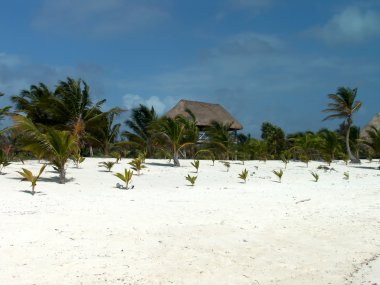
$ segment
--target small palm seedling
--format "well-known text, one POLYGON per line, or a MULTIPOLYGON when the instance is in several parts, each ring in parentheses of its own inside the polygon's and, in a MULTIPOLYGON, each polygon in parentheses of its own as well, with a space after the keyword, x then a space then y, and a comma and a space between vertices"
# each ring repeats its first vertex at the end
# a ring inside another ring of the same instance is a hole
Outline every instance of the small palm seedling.
POLYGON ((7 159, 1 150, 0 151, 0 174, 2 174, 3 167, 4 169, 5 167, 10 165, 11 164, 7 159))
POLYGON ((248 171, 249 170, 245 169, 239 174, 239 178, 243 180, 244 182, 245 184, 248 176, 248 171))
POLYGON ((130 162, 129 163, 132 167, 131 166, 132 170, 133 170, 137 171, 137 175, 139 176, 142 169, 146 167, 143 163, 143 160, 139 157, 134 159, 130 162))
POLYGON ((345 180, 349 180, 350 177, 349 172, 345 172, 343 173, 344 177, 345 180))
POLYGON ((125 183, 125 189, 128 190, 129 188, 128 186, 131 180, 133 175, 133 171, 125 169, 124 174, 120 173, 116 173, 115 176, 117 177, 125 183))
POLYGON ((197 176, 190 176, 189 174, 184 178, 191 183, 191 186, 194 186, 195 182, 197 178, 197 176))
POLYGON ((196 173, 198 173, 199 168, 200 164, 200 161, 198 160, 194 160, 194 162, 191 162, 191 165, 196 169, 196 173))
POLYGON ((109 162, 102 161, 104 162, 100 162, 99 165, 99 167, 103 167, 107 169, 109 173, 110 172, 111 172, 112 167, 114 166, 115 162, 107 161, 109 162))
POLYGON ((311 172, 313 171, 310 172, 313 177, 315 182, 318 182, 319 178, 319 174, 316 172, 311 172))
POLYGON ((290 153, 286 151, 284 151, 281 155, 280 157, 285 166, 285 170, 287 167, 288 162, 289 164, 290 158, 290 153))
POLYGON ((31 182, 32 191, 31 194, 34 195, 35 193, 35 188, 38 180, 41 175, 46 167, 46 164, 44 164, 40 169, 40 170, 37 176, 34 176, 31 171, 25 168, 22 168, 23 171, 17 171, 23 178, 23 180, 27 180, 27 181, 31 182))
POLYGON ((222 162, 225 167, 226 167, 227 171, 228 172, 229 172, 230 166, 231 166, 229 162, 222 162))
POLYGON ((80 154, 80 152, 77 152, 73 154, 71 158, 73 161, 77 169, 78 168, 79 168, 80 165, 83 161, 84 163, 85 157, 82 157, 80 154))
POLYGON ((282 169, 278 170, 280 171, 273 170, 273 173, 279 178, 279 182, 281 183, 282 177, 284 173, 282 169))
POLYGON ((121 153, 116 151, 112 151, 114 152, 111 152, 111 156, 116 159, 115 163, 118 164, 122 157, 121 153))

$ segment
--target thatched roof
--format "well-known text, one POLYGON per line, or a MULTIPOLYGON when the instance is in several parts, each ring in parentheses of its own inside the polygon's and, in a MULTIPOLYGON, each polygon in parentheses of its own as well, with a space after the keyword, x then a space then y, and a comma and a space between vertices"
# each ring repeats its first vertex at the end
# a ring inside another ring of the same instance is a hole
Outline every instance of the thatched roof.
POLYGON ((372 126, 373 126, 377 129, 380 129, 380 113, 378 113, 362 128, 360 136, 363 138, 364 138, 368 137, 367 132, 371 127, 372 126))
POLYGON ((182 99, 170 110, 163 116, 174 118, 178 115, 189 117, 189 115, 186 111, 187 109, 191 111, 195 116, 198 127, 203 127, 210 126, 211 121, 217 121, 224 124, 232 123, 230 130, 239 130, 243 128, 243 126, 227 111, 220 104, 216 104, 185 100, 182 99))

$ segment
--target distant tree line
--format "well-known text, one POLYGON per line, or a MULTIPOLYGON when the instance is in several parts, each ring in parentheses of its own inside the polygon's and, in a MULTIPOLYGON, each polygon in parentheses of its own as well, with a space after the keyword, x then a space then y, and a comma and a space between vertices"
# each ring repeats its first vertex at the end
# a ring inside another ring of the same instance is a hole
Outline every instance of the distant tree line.
POLYGON ((65 178, 65 165, 68 159, 73 156, 135 157, 154 158, 166 158, 172 160, 175 167, 180 165, 179 158, 215 159, 263 160, 278 159, 287 160, 291 159, 303 161, 307 163, 311 160, 322 160, 329 163, 337 159, 359 163, 361 157, 371 158, 380 156, 380 130, 374 127, 368 131, 368 140, 361 140, 359 127, 353 125, 353 114, 358 111, 362 104, 356 100, 357 90, 343 87, 338 88, 336 92, 328 95, 330 102, 324 112, 330 113, 325 119, 342 119, 343 121, 337 130, 322 129, 317 132, 309 131, 287 134, 279 127, 269 122, 264 122, 261 127, 261 139, 256 139, 247 134, 240 133, 236 136, 229 131, 231 124, 225 124, 215 121, 207 128, 208 140, 200 144, 196 117, 188 110, 188 116, 166 117, 159 117, 153 107, 141 105, 128 111, 131 115, 123 124, 114 122, 117 116, 126 111, 116 107, 102 111, 106 99, 93 102, 90 96, 90 89, 86 82, 80 79, 69 78, 59 82, 54 89, 49 89, 43 82, 31 87, 10 98, 14 105, 12 110, 11 106, 0 107, 0 120, 9 115, 14 122, 13 126, 0 130, 0 160, 22 160, 30 158, 44 159, 49 161, 54 165, 60 176, 62 183, 65 178))

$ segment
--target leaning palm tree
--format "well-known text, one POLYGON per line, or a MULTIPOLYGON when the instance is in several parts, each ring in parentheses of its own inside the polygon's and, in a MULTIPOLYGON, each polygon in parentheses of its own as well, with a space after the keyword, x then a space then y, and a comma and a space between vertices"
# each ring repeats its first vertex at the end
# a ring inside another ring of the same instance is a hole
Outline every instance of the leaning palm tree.
POLYGON ((375 129, 377 128, 373 126, 372 125, 368 131, 367 129, 367 135, 368 137, 363 143, 369 147, 375 155, 380 155, 380 129, 375 129))
POLYGON ((181 116, 178 116, 174 118, 164 117, 157 121, 154 127, 155 131, 155 136, 164 149, 169 152, 174 163, 174 166, 180 166, 179 157, 181 149, 185 148, 187 146, 192 145, 197 142, 193 140, 193 136, 189 136, 188 132, 189 124, 187 123, 187 119, 181 116))
POLYGON ((147 157, 151 157, 153 153, 153 148, 152 132, 150 126, 159 119, 153 107, 150 110, 147 106, 140 104, 139 107, 133 108, 131 111, 131 115, 130 119, 126 120, 125 123, 130 130, 123 132, 122 136, 126 137, 129 140, 130 144, 139 149, 140 151, 145 152, 147 157))
POLYGON ((59 182, 63 184, 66 180, 66 163, 74 152, 78 151, 76 139, 69 131, 62 131, 44 127, 37 127, 32 121, 25 117, 20 115, 14 115, 12 119, 16 122, 14 128, 23 132, 26 139, 23 149, 39 155, 42 155, 53 164, 55 170, 59 173, 59 182))
POLYGON ((350 130, 353 123, 353 114, 359 110, 362 104, 360 101, 356 101, 357 92, 357 88, 352 89, 344 87, 340 87, 335 94, 329 94, 328 97, 333 101, 328 104, 328 108, 322 111, 325 112, 333 113, 322 120, 325 120, 339 118, 343 118, 347 125, 345 140, 347 153, 352 163, 360 163, 360 159, 355 157, 351 152, 350 143, 350 130))

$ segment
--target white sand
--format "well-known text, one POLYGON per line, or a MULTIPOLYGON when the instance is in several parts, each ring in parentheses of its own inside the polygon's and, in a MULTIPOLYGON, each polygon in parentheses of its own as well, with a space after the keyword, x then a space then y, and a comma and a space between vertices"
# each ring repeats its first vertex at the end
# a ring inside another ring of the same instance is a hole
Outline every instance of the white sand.
MULTIPOLYGON (((106 284, 295 284, 369 284, 380 281, 375 262, 370 263, 375 269, 367 271, 366 262, 380 255, 380 171, 373 169, 379 162, 363 163, 360 168, 339 163, 332 165, 338 172, 320 172, 320 182, 314 183, 310 172, 322 163, 314 162, 307 169, 303 163, 291 162, 285 172, 282 183, 278 183, 271 170, 283 167, 282 162, 274 161, 263 162, 251 161, 243 165, 233 161, 229 172, 218 162, 202 161, 196 185, 192 188, 183 177, 194 171, 189 161, 182 161, 183 166, 179 168, 165 166, 166 160, 147 160, 148 167, 141 176, 133 178, 134 189, 126 191, 115 188, 118 178, 96 166, 102 159, 86 159, 80 169, 69 166, 67 176, 74 179, 63 186, 54 182, 56 174, 49 165, 36 189, 39 193, 33 196, 21 191, 30 190, 29 183, 19 181, 17 171, 22 167, 21 163, 14 163, 3 170, 8 174, 0 176, 0 285, 81 284, 85 285, 106 284), (239 182, 237 175, 244 168, 254 173, 245 184, 239 182), (350 180, 344 180, 342 174, 349 170, 350 180)), ((35 161, 28 161, 25 166, 37 171, 41 165, 35 161)), ((129 160, 124 160, 113 168, 113 172, 123 170, 129 160)))

